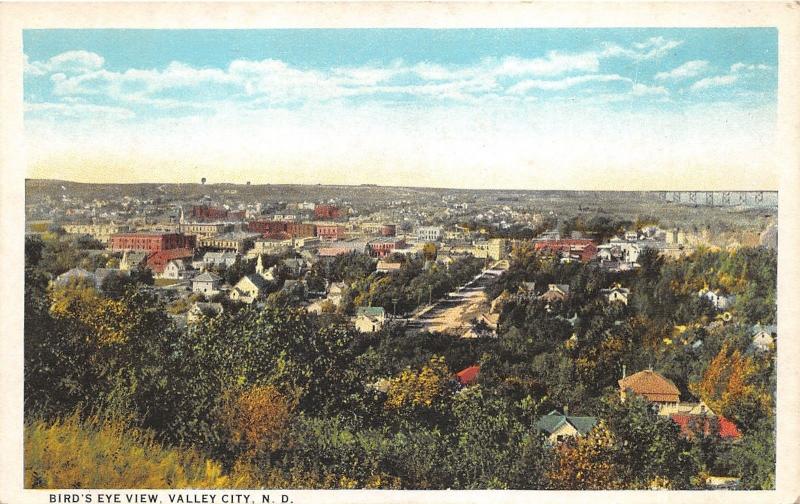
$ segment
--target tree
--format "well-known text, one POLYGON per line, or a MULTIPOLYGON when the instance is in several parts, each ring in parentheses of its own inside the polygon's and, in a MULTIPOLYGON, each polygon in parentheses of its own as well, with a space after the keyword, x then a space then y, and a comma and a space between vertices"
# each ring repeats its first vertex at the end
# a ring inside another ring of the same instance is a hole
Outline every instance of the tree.
POLYGON ((547 475, 550 485, 553 489, 570 490, 611 490, 627 488, 622 471, 615 461, 615 448, 617 441, 614 435, 602 421, 585 437, 573 438, 557 446, 555 462, 547 475))
POLYGON ((427 260, 435 260, 437 253, 437 246, 433 243, 426 243, 423 247, 422 251, 423 257, 427 260))
POLYGON ((656 414, 644 398, 634 396, 627 398, 625 402, 620 402, 615 394, 607 397, 599 411, 599 416, 604 419, 613 436, 614 442, 613 460, 618 468, 617 472, 625 483, 625 488, 649 488, 654 485, 672 488, 690 488, 692 478, 698 471, 697 461, 693 459, 689 442, 681 436, 679 426, 668 418, 656 414))
POLYGON ((489 394, 477 386, 463 391, 454 398, 453 415, 456 419, 449 461, 455 478, 454 484, 459 488, 471 489, 488 488, 542 488, 545 484, 544 469, 548 464, 549 450, 545 445, 543 437, 530 425, 523 424, 508 404, 500 398, 489 394))
POLYGON ((775 488, 775 465, 776 461, 775 442, 775 426, 772 418, 761 422, 743 436, 742 441, 732 447, 727 462, 733 466, 734 473, 740 477, 742 488, 750 490, 771 490, 775 488))
POLYGON ((772 416, 774 399, 767 389, 763 376, 769 373, 769 368, 765 367, 770 361, 757 362, 753 356, 746 356, 738 349, 733 350, 727 341, 707 366, 700 381, 691 384, 690 388, 714 410, 731 419, 745 432, 754 428, 761 420, 772 416))
POLYGON ((436 355, 430 359, 429 363, 417 371, 406 369, 390 381, 385 406, 387 410, 398 410, 406 408, 416 408, 433 409, 445 399, 449 392, 452 379, 452 374, 442 357, 436 355))
POLYGON ((230 391, 221 412, 221 421, 230 432, 232 444, 242 451, 246 457, 251 458, 264 451, 269 452, 285 447, 287 441, 292 413, 297 403, 271 385, 255 385, 240 392, 230 391))
POLYGON ((42 258, 43 251, 45 244, 38 236, 25 236, 25 263, 26 267, 34 267, 38 266, 40 261, 42 258))

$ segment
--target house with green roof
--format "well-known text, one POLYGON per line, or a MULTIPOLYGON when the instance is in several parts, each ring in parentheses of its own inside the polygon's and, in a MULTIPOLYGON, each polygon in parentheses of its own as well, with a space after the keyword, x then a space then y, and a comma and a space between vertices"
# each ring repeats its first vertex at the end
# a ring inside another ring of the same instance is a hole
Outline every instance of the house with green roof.
POLYGON ((597 418, 588 416, 571 416, 563 414, 554 410, 546 415, 539 417, 536 423, 536 427, 540 430, 546 433, 551 444, 556 444, 565 440, 570 437, 585 436, 594 428, 597 423, 597 418))
POLYGON ((373 307, 357 307, 356 316, 354 322, 356 329, 362 332, 375 332, 380 330, 384 325, 386 318, 384 307, 373 307))

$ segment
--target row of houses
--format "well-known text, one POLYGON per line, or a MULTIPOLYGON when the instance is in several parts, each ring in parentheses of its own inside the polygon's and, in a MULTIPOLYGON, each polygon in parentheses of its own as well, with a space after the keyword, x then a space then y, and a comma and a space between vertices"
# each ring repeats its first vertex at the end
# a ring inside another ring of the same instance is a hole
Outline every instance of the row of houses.
MULTIPOLYGON (((713 411, 704 402, 681 402, 679 390, 672 381, 650 368, 628 376, 624 376, 618 382, 620 402, 634 395, 643 397, 652 405, 654 412, 663 417, 668 417, 680 427, 681 434, 687 437, 715 435, 724 440, 733 441, 740 439, 741 433, 734 423, 713 411)), ((598 424, 599 418, 592 416, 582 416, 570 415, 566 405, 561 412, 554 410, 537 418, 535 426, 546 435, 551 444, 556 445, 572 438, 586 436, 598 424)), ((479 381, 480 365, 472 365, 458 372, 454 378, 462 388, 474 385, 479 381)))

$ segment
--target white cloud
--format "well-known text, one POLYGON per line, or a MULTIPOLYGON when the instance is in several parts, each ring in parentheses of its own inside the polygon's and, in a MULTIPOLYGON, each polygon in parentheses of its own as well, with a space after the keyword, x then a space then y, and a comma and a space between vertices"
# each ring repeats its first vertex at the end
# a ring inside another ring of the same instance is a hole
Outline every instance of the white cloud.
POLYGON ((644 84, 638 83, 634 83, 631 89, 631 93, 635 96, 665 96, 669 95, 669 91, 665 87, 661 86, 649 86, 644 84))
POLYGON ((630 79, 614 74, 600 74, 598 75, 589 75, 569 77, 558 80, 523 80, 512 86, 507 90, 509 94, 523 94, 533 89, 544 90, 564 90, 575 86, 592 82, 630 82, 630 79))
POLYGON ((635 43, 630 47, 623 47, 617 44, 606 43, 604 48, 599 54, 603 57, 625 57, 637 61, 643 61, 657 59, 662 57, 667 54, 673 49, 678 47, 683 44, 683 41, 666 39, 663 37, 652 37, 641 43, 635 43))
POLYGON ((636 59, 640 59, 647 60, 660 58, 668 53, 673 49, 679 47, 684 42, 675 40, 670 40, 660 36, 650 38, 642 43, 637 43, 633 44, 637 50, 641 51, 636 59))
POLYGON ((747 64, 740 62, 733 64, 730 68, 731 73, 739 73, 761 71, 767 71, 772 69, 772 67, 768 65, 762 64, 747 64))
POLYGON ((55 72, 74 73, 78 73, 101 69, 105 62, 103 57, 95 53, 82 50, 73 50, 56 55, 45 61, 40 61, 30 62, 27 55, 25 55, 25 73, 32 76, 40 76, 55 72))
POLYGON ((682 42, 656 37, 628 47, 607 45, 601 50, 573 53, 551 51, 540 57, 526 58, 511 56, 500 58, 487 58, 469 65, 444 65, 428 62, 409 64, 397 59, 385 65, 366 64, 362 66, 309 69, 298 68, 276 59, 254 60, 236 59, 224 68, 200 68, 176 61, 160 69, 130 69, 120 72, 105 69, 102 56, 86 51, 68 51, 42 62, 25 63, 28 75, 49 75, 55 96, 104 96, 123 104, 138 104, 165 108, 188 107, 207 107, 209 103, 223 99, 230 101, 244 100, 268 106, 337 100, 355 97, 377 97, 384 95, 416 96, 469 102, 483 96, 498 98, 506 93, 521 94, 530 89, 552 90, 565 89, 586 82, 606 82, 625 78, 598 76, 602 59, 619 56, 637 59, 653 58, 682 42), (566 76, 563 80, 547 79, 566 76))
POLYGON ((711 88, 728 86, 737 82, 739 78, 735 75, 723 75, 704 78, 692 84, 691 89, 697 91, 711 88))
POLYGON ((694 60, 685 63, 667 72, 660 72, 655 75, 655 80, 677 80, 695 77, 706 72, 709 68, 709 62, 705 60, 694 60))
POLYGON ((524 75, 547 76, 556 76, 573 72, 596 72, 599 68, 599 58, 597 53, 589 52, 574 54, 561 53, 556 51, 551 51, 543 58, 527 59, 515 57, 505 57, 491 71, 497 75, 518 76, 524 75))

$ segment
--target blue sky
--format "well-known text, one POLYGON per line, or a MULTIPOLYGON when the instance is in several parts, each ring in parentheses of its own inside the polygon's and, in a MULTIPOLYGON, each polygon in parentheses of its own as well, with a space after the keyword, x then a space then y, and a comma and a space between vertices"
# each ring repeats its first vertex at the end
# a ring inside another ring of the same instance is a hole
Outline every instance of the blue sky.
POLYGON ((32 175, 88 180, 101 179, 119 167, 125 180, 191 180, 213 168, 220 178, 334 183, 338 182, 460 186, 497 184, 497 176, 528 186, 570 186, 590 169, 621 178, 633 168, 650 175, 678 170, 687 177, 697 168, 746 172, 759 164, 763 169, 774 134, 778 65, 776 29, 731 29, 485 29, 429 30, 418 29, 298 30, 28 30, 24 31, 26 128, 32 175))

